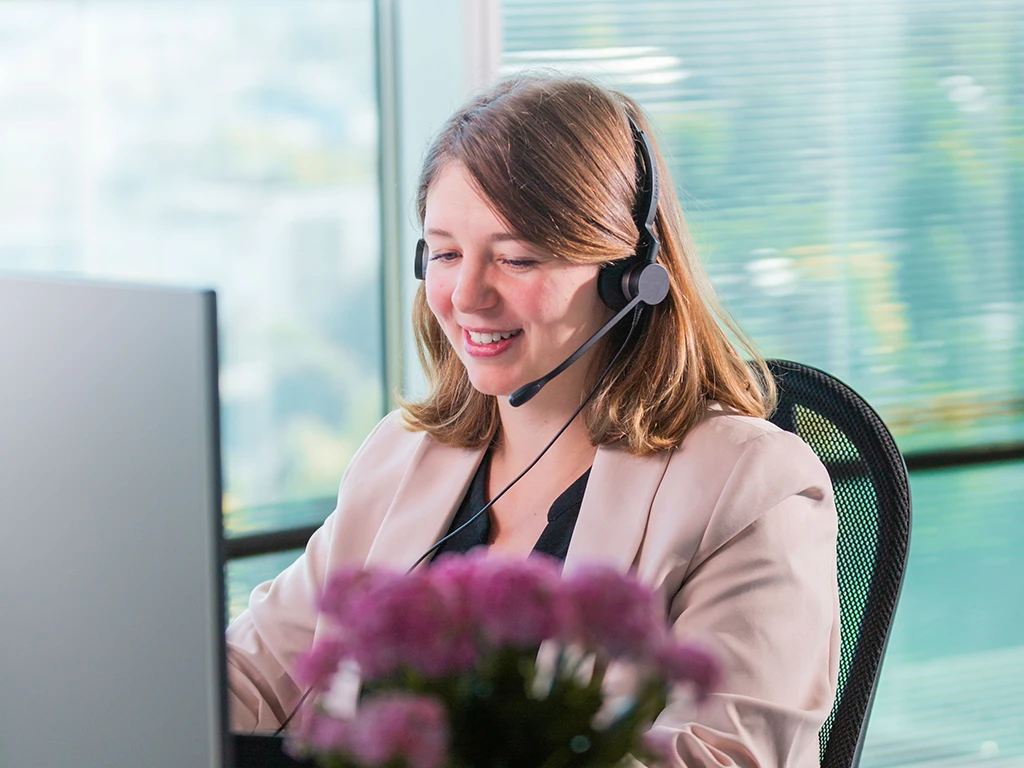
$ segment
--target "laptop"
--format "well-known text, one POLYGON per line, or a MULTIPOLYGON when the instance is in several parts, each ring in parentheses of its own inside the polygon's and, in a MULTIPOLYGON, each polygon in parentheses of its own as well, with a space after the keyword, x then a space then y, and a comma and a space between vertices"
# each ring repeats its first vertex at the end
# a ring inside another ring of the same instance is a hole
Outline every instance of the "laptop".
POLYGON ((221 515, 215 294, 211 291, 118 285, 68 279, 0 276, 0 713, 0 766, 103 768, 141 764, 153 768, 228 768, 234 763, 227 729, 223 630, 225 622, 221 515))

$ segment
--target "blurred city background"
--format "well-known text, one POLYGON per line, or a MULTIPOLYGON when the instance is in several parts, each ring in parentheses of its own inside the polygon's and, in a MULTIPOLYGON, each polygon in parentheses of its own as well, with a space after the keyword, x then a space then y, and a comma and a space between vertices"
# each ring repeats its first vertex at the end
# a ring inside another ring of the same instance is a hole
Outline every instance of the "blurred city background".
MULTIPOLYGON (((493 40, 481 34, 476 0, 425 3, 358 0, 1 0, 0 5, 0 269, 216 287, 220 312, 226 529, 236 539, 316 526, 328 514, 348 459, 389 406, 391 388, 417 389, 406 313, 411 282, 412 179, 431 131, 485 77, 535 68, 586 74, 639 98, 653 121, 700 252, 726 305, 766 354, 822 367, 852 385, 880 411, 910 461, 915 516, 909 569, 865 748, 863 766, 1024 766, 1024 198, 1024 5, 1017 0, 714 0, 480 0, 493 40)), ((231 616, 241 610, 252 587, 294 561, 296 549, 236 558, 229 565, 231 616)))

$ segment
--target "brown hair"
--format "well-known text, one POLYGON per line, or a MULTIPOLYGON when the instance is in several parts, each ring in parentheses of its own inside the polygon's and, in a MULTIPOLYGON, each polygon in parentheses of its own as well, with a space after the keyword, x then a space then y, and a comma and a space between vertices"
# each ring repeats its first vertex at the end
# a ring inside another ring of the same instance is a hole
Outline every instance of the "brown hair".
MULTIPOLYGON (((638 184, 634 145, 627 114, 650 136, 650 128, 638 104, 628 97, 580 78, 529 76, 505 80, 471 101, 449 119, 427 153, 420 178, 417 201, 420 223, 424 222, 427 190, 448 162, 460 162, 513 234, 527 244, 576 263, 604 263, 632 256, 639 236, 632 214, 638 184)), ((658 260, 670 274, 670 293, 664 302, 644 311, 649 314, 631 345, 617 361, 583 413, 593 445, 618 443, 631 454, 646 455, 679 445, 713 400, 742 415, 765 417, 775 405, 774 382, 753 347, 719 305, 690 242, 680 207, 663 161, 655 148, 662 187, 655 226, 662 243, 658 260), (730 330, 754 363, 745 363, 724 330, 730 330)), ((401 401, 405 422, 448 446, 477 447, 494 438, 500 426, 496 398, 473 389, 465 370, 426 303, 423 285, 415 296, 413 322, 420 357, 431 392, 419 402, 401 401)), ((625 336, 624 322, 599 352, 594 368, 603 371, 625 336)))

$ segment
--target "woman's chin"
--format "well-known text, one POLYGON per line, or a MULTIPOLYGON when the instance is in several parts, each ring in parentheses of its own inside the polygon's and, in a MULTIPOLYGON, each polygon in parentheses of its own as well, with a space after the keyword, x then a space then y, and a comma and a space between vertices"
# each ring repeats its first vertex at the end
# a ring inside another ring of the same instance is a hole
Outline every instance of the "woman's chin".
POLYGON ((508 397, 515 389, 489 387, 484 385, 477 386, 479 385, 474 384, 474 390, 475 389, 482 394, 497 397, 508 397))
POLYGON ((510 383, 507 379, 499 381, 486 377, 474 377, 470 376, 470 381, 473 387, 482 394, 499 397, 506 397, 510 395, 521 386, 519 383, 510 383))

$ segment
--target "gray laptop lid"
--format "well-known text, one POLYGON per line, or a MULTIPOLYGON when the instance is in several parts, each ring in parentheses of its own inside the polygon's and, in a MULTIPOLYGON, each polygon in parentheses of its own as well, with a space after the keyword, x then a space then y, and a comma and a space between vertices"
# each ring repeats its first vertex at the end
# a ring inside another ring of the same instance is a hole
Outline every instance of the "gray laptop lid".
POLYGON ((100 768, 141 765, 163 768, 225 768, 228 763, 226 731, 215 300, 213 292, 0 277, 0 766, 100 768))

